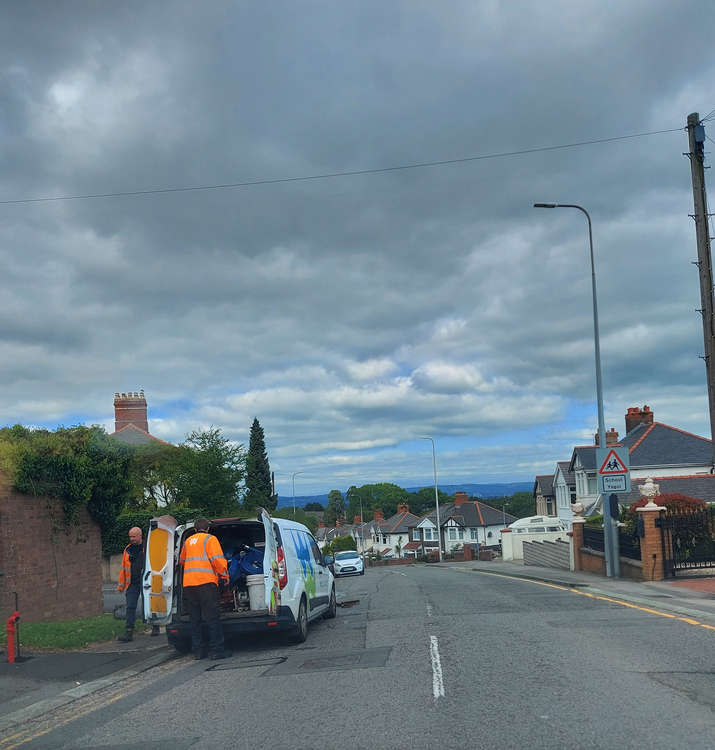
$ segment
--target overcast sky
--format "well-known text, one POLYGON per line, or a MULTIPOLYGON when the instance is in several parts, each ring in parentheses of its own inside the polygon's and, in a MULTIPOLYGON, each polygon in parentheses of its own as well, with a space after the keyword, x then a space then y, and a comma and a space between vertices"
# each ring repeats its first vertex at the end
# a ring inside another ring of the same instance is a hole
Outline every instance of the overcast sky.
MULTIPOLYGON (((213 425, 246 446, 253 417, 261 421, 278 490, 300 495, 374 482, 432 483, 431 446, 419 436, 434 437, 440 483, 532 480, 570 457, 572 446, 591 442, 597 425, 590 267, 586 219, 575 209, 535 210, 534 201, 581 203, 592 215, 601 331, 606 425, 623 433, 626 408, 648 404, 659 420, 709 437, 697 268, 686 125, 687 114, 715 110, 715 5, 711 0, 533 1, 194 2, 41 2, 5 3, 0 34, 0 201, 270 181, 251 186, 104 198, 0 204, 0 424, 43 425, 102 424, 113 431, 113 392, 146 390, 151 433, 177 443, 190 431, 213 425), (271 183, 276 180, 482 156, 672 129, 666 133, 597 144, 382 173, 271 183)), ((705 130, 715 139, 715 119, 705 130)))

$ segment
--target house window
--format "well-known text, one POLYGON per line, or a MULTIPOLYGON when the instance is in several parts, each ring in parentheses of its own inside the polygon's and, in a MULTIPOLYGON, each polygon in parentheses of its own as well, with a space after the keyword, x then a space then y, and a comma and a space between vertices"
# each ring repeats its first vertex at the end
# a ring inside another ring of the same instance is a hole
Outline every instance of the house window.
POLYGON ((470 537, 473 541, 478 539, 478 530, 473 528, 471 529, 470 530, 470 537))
POLYGON ((431 528, 425 528, 424 531, 424 537, 425 541, 432 541, 433 539, 433 532, 431 528))
POLYGON ((420 534, 419 529, 415 528, 414 530, 413 528, 413 533, 412 537, 414 541, 419 541, 420 539, 420 534))
POLYGON ((463 540, 464 538, 464 532, 463 528, 460 527, 458 530, 458 536, 459 540, 463 540))
POLYGON ((456 529, 454 527, 450 527, 449 530, 449 540, 456 540, 457 537, 456 533, 456 529))

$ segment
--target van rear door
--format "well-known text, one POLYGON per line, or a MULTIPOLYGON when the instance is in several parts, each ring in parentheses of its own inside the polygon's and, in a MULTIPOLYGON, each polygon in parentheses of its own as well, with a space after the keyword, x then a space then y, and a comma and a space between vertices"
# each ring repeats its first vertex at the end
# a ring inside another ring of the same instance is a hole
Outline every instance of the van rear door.
POLYGON ((175 544, 175 533, 178 523, 170 514, 150 520, 146 546, 145 572, 143 578, 143 599, 145 619, 153 625, 167 624, 170 620, 173 601, 175 544))
POLYGON ((266 510, 261 507, 259 515, 264 527, 265 537, 265 548, 263 564, 265 593, 265 602, 271 615, 276 614, 280 603, 280 592, 278 570, 278 543, 275 534, 273 520, 266 510))

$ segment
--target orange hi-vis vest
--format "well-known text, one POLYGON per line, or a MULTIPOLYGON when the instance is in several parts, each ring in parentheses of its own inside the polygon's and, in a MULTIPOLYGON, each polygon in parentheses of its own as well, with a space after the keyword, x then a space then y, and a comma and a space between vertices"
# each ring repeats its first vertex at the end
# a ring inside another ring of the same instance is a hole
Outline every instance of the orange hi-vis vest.
POLYGON ((123 592, 127 590, 131 582, 131 563, 128 551, 131 545, 127 545, 123 552, 122 561, 122 565, 119 576, 117 590, 123 592))
POLYGON ((208 583, 218 584, 218 578, 227 579, 227 563, 218 539, 213 535, 203 532, 197 532, 188 539, 184 544, 181 551, 179 563, 183 566, 183 586, 188 587, 202 585, 208 583))

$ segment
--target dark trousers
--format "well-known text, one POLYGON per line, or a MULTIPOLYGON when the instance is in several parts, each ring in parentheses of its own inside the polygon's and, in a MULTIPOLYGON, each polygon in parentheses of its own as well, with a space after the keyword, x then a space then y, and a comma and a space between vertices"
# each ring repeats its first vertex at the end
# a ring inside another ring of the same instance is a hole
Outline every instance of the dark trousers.
POLYGON ((140 593, 140 583, 131 583, 126 591, 126 628, 129 630, 133 630, 135 625, 136 613, 139 595, 140 593))
POLYGON ((218 585, 211 583, 196 586, 183 587, 183 596, 190 616, 191 624, 192 651, 196 654, 202 651, 202 623, 207 625, 210 649, 213 654, 222 654, 224 650, 224 642, 222 626, 219 619, 219 598, 218 585))

